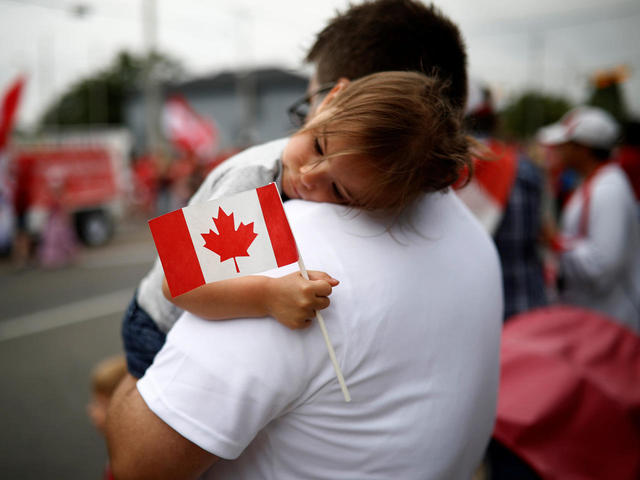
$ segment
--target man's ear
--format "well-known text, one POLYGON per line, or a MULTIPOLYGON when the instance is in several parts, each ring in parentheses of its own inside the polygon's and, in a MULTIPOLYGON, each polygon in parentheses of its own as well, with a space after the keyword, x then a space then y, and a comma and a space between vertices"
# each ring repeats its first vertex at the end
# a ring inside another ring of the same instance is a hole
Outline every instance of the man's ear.
POLYGON ((320 112, 329 105, 330 105, 333 100, 351 81, 345 77, 340 77, 334 86, 321 102, 316 111, 316 113, 320 112))

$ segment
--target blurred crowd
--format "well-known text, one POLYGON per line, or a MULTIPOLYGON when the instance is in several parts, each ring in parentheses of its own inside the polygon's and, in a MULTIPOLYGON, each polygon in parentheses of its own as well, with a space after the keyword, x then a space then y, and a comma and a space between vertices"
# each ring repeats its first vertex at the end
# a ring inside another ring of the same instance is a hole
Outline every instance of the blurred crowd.
MULTIPOLYGON (((504 301, 500 386, 495 430, 482 467, 476 475, 494 479, 585 478, 631 478, 640 473, 640 389, 640 165, 640 122, 621 118, 600 107, 586 104, 571 109, 555 122, 544 126, 528 141, 517 141, 505 136, 490 87, 477 80, 470 83, 464 115, 465 130, 473 139, 473 175, 456 187, 456 192, 492 238, 501 264, 504 301)), ((0 247, 11 253, 19 268, 33 263, 52 268, 72 264, 78 251, 79 239, 91 241, 91 228, 100 228, 96 211, 84 219, 74 214, 73 188, 81 189, 74 177, 51 173, 39 184, 38 161, 25 157, 14 172, 11 204, 14 208, 16 231, 0 247), (47 186, 46 206, 35 219, 31 208, 38 185, 47 186)), ((190 153, 171 160, 152 154, 138 156, 129 165, 131 187, 126 192, 127 211, 145 219, 184 207, 210 172, 241 149, 234 149, 205 161, 190 153)), ((108 400, 126 370, 121 357, 98 366, 92 382, 91 419, 102 433, 108 400)), ((95 157, 98 172, 101 157, 95 157)))
POLYGON ((487 147, 476 160, 476 176, 459 194, 493 236, 502 264, 505 306, 501 358, 501 380, 496 427, 486 457, 484 474, 496 479, 583 478, 635 478, 640 464, 637 410, 640 394, 637 388, 639 367, 638 336, 640 329, 640 150, 637 121, 620 124, 610 113, 598 107, 583 105, 570 110, 558 122, 541 128, 529 144, 512 143, 495 138, 500 128, 489 89, 476 82, 471 87, 466 120, 471 133, 487 147))
POLYGON ((499 120, 489 89, 477 82, 471 84, 466 120, 469 131, 487 148, 476 160, 475 177, 470 184, 457 192, 493 236, 502 262, 505 297, 505 321, 520 313, 555 302, 561 301, 599 310, 636 331, 639 326, 638 304, 640 283, 638 224, 640 217, 640 152, 637 122, 631 121, 622 126, 609 112, 597 107, 584 105, 572 109, 554 124, 541 128, 535 138, 527 143, 499 140, 499 120))

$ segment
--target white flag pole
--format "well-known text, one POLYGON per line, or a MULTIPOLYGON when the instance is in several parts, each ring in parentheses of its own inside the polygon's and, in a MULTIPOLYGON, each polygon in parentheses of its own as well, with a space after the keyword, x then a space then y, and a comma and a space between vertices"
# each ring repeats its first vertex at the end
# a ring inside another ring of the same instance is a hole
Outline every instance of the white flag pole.
MULTIPOLYGON (((319 311, 316 311, 316 317, 324 338, 330 358, 336 373, 337 378, 346 402, 351 402, 351 397, 346 385, 343 375, 338 363, 322 316, 319 311)), ((298 254, 298 264, 301 273, 305 279, 309 280, 308 274, 301 256, 298 254)))

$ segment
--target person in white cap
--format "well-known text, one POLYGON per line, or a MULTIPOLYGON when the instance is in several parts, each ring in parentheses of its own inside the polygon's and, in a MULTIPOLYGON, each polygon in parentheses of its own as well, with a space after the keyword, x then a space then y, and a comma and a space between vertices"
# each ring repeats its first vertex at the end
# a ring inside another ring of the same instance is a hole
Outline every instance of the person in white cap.
POLYGON ((542 144, 555 147, 563 165, 574 170, 581 177, 581 183, 564 206, 560 220, 560 234, 553 243, 554 249, 559 252, 559 280, 561 301, 604 312, 618 322, 640 332, 640 223, 636 220, 634 196, 626 175, 616 164, 609 162, 610 154, 618 139, 619 126, 612 116, 600 108, 581 106, 569 111, 558 123, 542 128, 537 137, 542 144))

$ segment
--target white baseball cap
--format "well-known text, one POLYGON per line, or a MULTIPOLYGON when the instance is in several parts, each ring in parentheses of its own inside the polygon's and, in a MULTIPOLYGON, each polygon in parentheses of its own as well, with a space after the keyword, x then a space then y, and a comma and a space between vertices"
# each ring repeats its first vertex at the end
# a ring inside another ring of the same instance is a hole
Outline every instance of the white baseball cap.
POLYGON ((557 123, 541 128, 537 136, 539 142, 545 145, 556 145, 572 141, 582 145, 594 148, 611 149, 619 138, 620 127, 612 115, 600 108, 589 106, 580 106, 569 111, 557 123))

